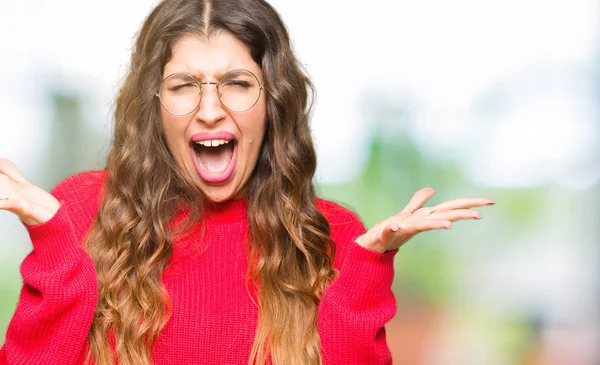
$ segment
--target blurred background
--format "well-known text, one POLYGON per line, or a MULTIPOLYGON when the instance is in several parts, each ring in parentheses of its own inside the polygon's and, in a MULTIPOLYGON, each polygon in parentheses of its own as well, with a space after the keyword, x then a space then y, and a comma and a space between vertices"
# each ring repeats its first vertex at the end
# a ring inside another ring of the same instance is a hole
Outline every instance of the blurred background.
MULTIPOLYGON (((399 312, 386 328, 395 364, 422 365, 600 365, 600 251, 599 246, 600 124, 600 2, 596 0, 445 0, 372 0, 367 3, 308 0, 300 1, 272 0, 289 28, 296 50, 317 88, 317 101, 312 124, 320 158, 316 182, 321 196, 339 202, 357 212, 368 226, 400 210, 419 187, 430 186, 437 190, 429 205, 460 196, 488 196, 497 203, 494 207, 480 209, 483 220, 456 223, 451 231, 422 233, 402 248, 396 259, 395 289, 399 312)), ((134 35, 156 1, 118 1, 32 0, 25 2, 1 0, 0 9, 0 155, 14 161, 29 180, 48 190, 65 177, 84 170, 102 168, 110 143, 112 101, 126 69, 134 35)), ((21 284, 19 265, 32 247, 25 230, 14 216, 0 211, 0 344, 16 305, 21 284)))

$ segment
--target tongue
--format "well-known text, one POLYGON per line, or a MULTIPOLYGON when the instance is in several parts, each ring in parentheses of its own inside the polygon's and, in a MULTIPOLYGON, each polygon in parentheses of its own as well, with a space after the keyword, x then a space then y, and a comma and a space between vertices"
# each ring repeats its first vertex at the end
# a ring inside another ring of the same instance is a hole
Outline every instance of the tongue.
POLYGON ((196 151, 198 161, 203 169, 208 172, 215 174, 221 173, 227 169, 231 161, 233 153, 233 147, 232 142, 218 147, 207 147, 201 146, 196 151))

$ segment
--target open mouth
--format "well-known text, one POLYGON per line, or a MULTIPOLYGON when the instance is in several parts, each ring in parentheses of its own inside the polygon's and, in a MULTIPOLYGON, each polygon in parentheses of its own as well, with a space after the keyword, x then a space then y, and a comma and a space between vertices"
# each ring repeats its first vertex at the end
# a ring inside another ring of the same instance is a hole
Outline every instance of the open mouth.
POLYGON ((233 174, 237 157, 237 142, 233 136, 225 135, 219 136, 206 136, 193 138, 191 151, 195 166, 201 178, 207 182, 213 184, 220 184, 229 180, 233 174))

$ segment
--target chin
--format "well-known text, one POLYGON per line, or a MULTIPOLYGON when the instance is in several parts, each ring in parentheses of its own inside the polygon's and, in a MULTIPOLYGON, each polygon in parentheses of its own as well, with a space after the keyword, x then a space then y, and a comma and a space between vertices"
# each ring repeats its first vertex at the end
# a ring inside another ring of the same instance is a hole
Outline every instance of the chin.
POLYGON ((202 186, 201 189, 207 200, 208 200, 214 203, 221 203, 229 200, 236 199, 236 197, 240 193, 236 191, 232 191, 226 187, 222 186, 202 186))

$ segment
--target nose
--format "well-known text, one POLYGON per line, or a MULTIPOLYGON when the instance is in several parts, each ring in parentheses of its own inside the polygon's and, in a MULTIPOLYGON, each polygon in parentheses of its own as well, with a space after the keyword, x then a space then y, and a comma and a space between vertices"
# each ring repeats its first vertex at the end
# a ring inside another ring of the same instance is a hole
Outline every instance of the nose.
POLYGON ((206 82, 201 84, 200 87, 202 88, 201 99, 195 116, 198 121, 208 125, 213 125, 225 118, 226 112, 218 96, 218 91, 215 83, 210 83, 206 82))

